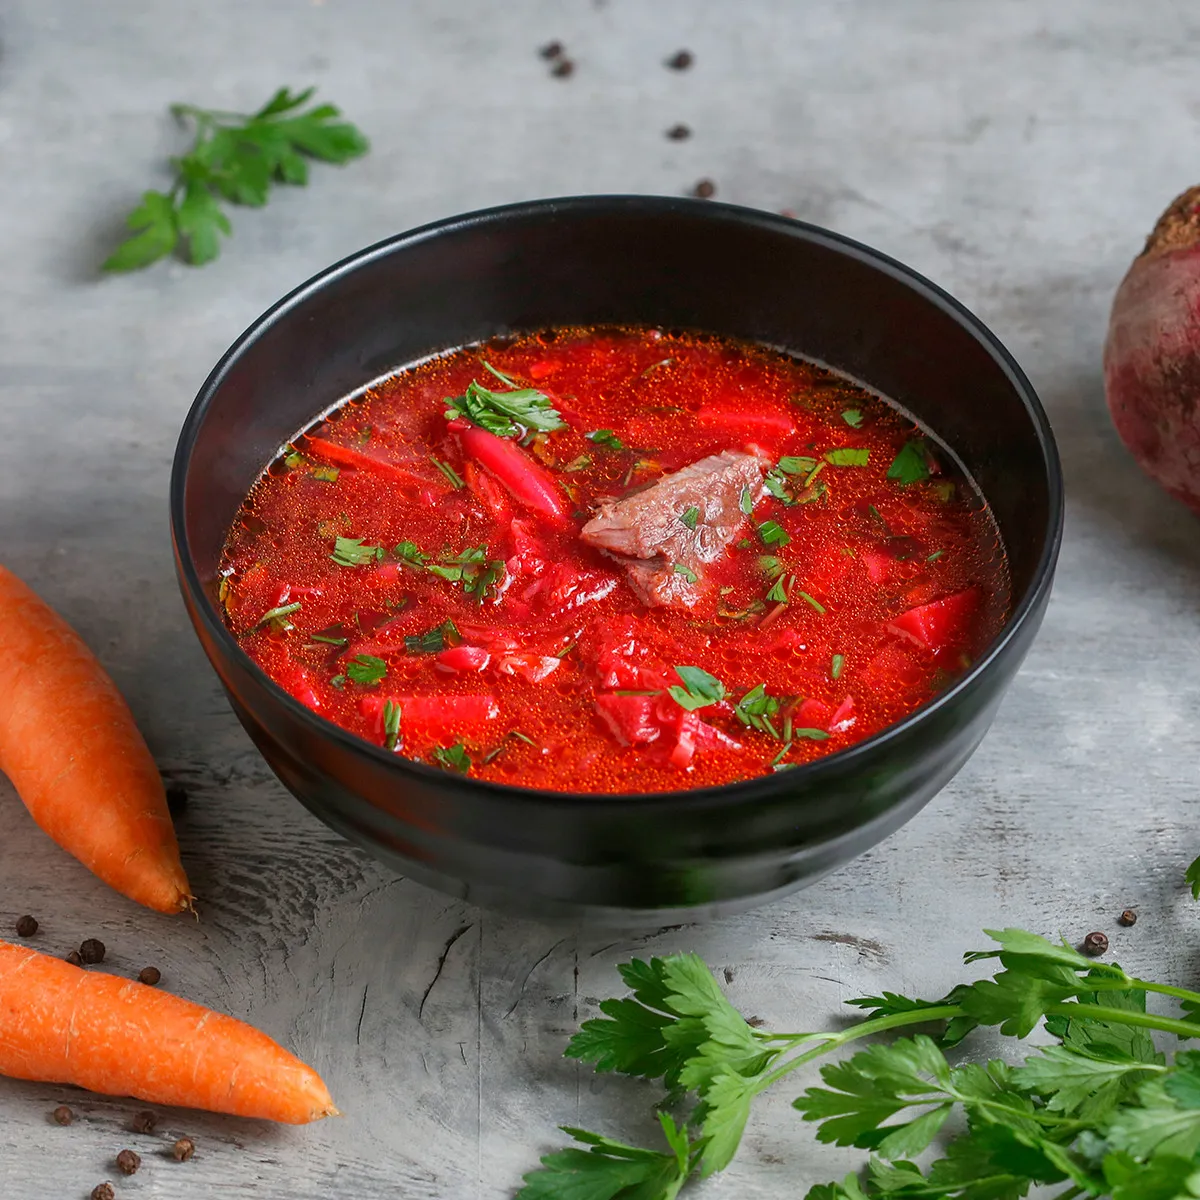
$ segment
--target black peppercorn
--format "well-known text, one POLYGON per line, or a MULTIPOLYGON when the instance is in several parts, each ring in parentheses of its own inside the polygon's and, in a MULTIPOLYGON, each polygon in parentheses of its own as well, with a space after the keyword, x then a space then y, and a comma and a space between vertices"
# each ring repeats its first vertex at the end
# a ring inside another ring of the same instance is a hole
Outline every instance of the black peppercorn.
POLYGON ((666 66, 672 69, 681 71, 690 68, 694 62, 694 57, 692 53, 686 49, 682 49, 666 60, 666 66))
POLYGON ((552 75, 559 78, 566 78, 572 75, 575 69, 575 65, 573 61, 566 58, 562 58, 557 61, 550 71, 552 75))
POLYGON ((161 973, 157 967, 149 966, 142 969, 138 976, 138 981, 143 984, 149 986, 156 986, 161 980, 161 973))
POLYGON ((713 181, 709 179, 701 179, 695 186, 692 193, 699 198, 712 198, 716 192, 716 187, 713 181))
POLYGON ((24 915, 17 920, 16 925, 16 932, 19 937, 23 938, 27 938, 31 937, 37 933, 39 925, 36 919, 30 915, 24 915))
POLYGON ((78 950, 71 950, 65 957, 65 961, 77 967, 83 965, 83 960, 78 950))
POLYGON ((115 1193, 114 1189, 110 1183, 104 1182, 96 1186, 91 1193, 91 1200, 115 1200, 115 1193))
POLYGON ((1109 945, 1107 936, 1102 932, 1097 931, 1088 934, 1084 939, 1082 945, 1082 952, 1090 956, 1098 956, 1107 952, 1109 945))
POLYGON ((129 1149, 121 1149, 116 1158, 116 1164, 119 1170, 126 1176, 130 1176, 136 1173, 141 1164, 141 1158, 137 1153, 129 1149))
POLYGON ((93 965, 104 961, 106 950, 104 943, 97 938, 89 938, 82 942, 79 949, 79 953, 84 964, 93 965))
POLYGON ((157 1125, 157 1116, 153 1111, 143 1110, 135 1114, 131 1122, 132 1130, 139 1133, 148 1134, 153 1133, 157 1125))
POLYGON ((678 141, 689 139, 692 132, 689 126, 683 123, 679 123, 669 128, 666 132, 666 137, 671 140, 678 141))
POLYGON ((74 1114, 72 1109, 66 1105, 60 1105, 53 1110, 52 1117, 56 1124, 63 1126, 68 1126, 74 1121, 74 1114))
POLYGON ((1137 920, 1137 915, 1136 910, 1130 909, 1123 910, 1118 919, 1118 923, 1124 927, 1130 927, 1136 924, 1137 920))
POLYGON ((552 60, 559 58, 564 54, 564 47, 561 41, 555 40, 543 45, 538 52, 543 59, 552 60))
POLYGON ((184 1137, 177 1140, 172 1147, 172 1153, 176 1161, 182 1162, 187 1161, 192 1158, 195 1152, 195 1145, 191 1138, 184 1137))

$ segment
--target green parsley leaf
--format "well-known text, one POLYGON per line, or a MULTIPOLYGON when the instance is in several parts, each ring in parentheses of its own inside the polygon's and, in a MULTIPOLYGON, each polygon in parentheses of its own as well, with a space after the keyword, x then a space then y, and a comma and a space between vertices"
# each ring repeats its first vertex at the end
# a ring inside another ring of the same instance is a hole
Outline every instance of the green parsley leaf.
POLYGON ((772 520, 766 520, 756 527, 763 544, 770 546, 785 546, 789 544, 791 539, 787 533, 779 524, 772 520))
POLYGON ((689 506, 679 517, 680 522, 689 530, 695 530, 700 516, 700 511, 698 507, 694 506, 689 506))
POLYGON ((455 490, 461 490, 466 486, 464 481, 454 469, 447 463, 440 460, 435 455, 430 455, 431 460, 435 466, 443 475, 455 490))
POLYGON ((725 689, 720 680, 701 668, 684 665, 677 665, 673 668, 684 686, 674 685, 668 689, 669 693, 685 710, 692 711, 717 703, 724 699, 725 689))
POLYGON ((905 443, 888 468, 887 478, 906 485, 928 479, 931 474, 927 456, 928 452, 925 439, 914 439, 905 443))
POLYGON ((384 558, 385 552, 382 546, 365 544, 363 539, 353 539, 338 536, 335 540, 335 547, 330 557, 338 566, 349 567, 361 566, 384 558))
POLYGON ((734 716, 745 725, 779 740, 784 740, 775 723, 788 701, 784 698, 767 693, 765 684, 761 683, 743 695, 734 708, 734 716))
POLYGON ((817 459, 805 456, 785 456, 780 458, 776 469, 790 475, 808 475, 818 469, 819 464, 817 459))
POLYGON ((514 1200, 674 1200, 692 1170, 692 1156, 685 1127, 677 1126, 669 1114, 660 1111, 657 1116, 671 1151, 667 1154, 631 1146, 568 1125, 559 1128, 589 1149, 568 1148, 543 1156, 540 1168, 524 1176, 524 1184, 514 1200))
POLYGON ((744 487, 741 492, 739 502, 740 511, 745 515, 750 515, 754 506, 751 490, 749 487, 744 487))
POLYGON ((386 700, 384 707, 384 718, 385 748, 391 751, 396 751, 399 742, 401 715, 401 706, 393 700, 386 700))
POLYGON ((310 633, 309 636, 310 641, 336 646, 344 646, 348 644, 349 639, 345 636, 337 635, 331 632, 327 633, 310 633))
POLYGON ((832 657, 830 676, 833 681, 837 681, 841 676, 845 661, 845 656, 841 654, 834 654, 832 657))
POLYGON ((786 478, 777 469, 768 472, 764 479, 764 485, 768 493, 789 507, 798 503, 789 489, 786 478))
POLYGON ((365 686, 374 686, 386 677, 388 669, 385 661, 378 657, 366 654, 359 654, 346 665, 345 674, 352 681, 365 686))
MULTIPOLYGON (((775 582, 767 594, 767 600, 777 603, 788 603, 788 597, 783 576, 780 576, 775 582)), ((794 582, 794 576, 789 576, 787 582, 788 585, 794 582)))
POLYGON ((117 247, 101 266, 103 270, 113 272, 135 270, 146 266, 170 254, 178 244, 180 231, 173 197, 157 191, 148 191, 143 194, 142 201, 126 218, 126 225, 136 233, 117 247))
POLYGON ((1200 858, 1196 858, 1189 866, 1185 874, 1185 880, 1189 885, 1194 899, 1200 900, 1200 858))
POLYGON ((841 417, 850 426, 857 429, 862 425, 863 417, 861 410, 855 409, 842 410, 841 417))
POLYGON ((831 736, 828 731, 816 728, 793 728, 790 732, 793 739, 821 741, 826 740, 831 736))
POLYGON ((270 624, 281 632, 293 628, 292 624, 286 620, 289 615, 301 609, 302 601, 296 601, 267 610, 253 628, 259 628, 265 625, 270 624))
POLYGON ((340 475, 340 469, 329 465, 319 464, 313 466, 310 472, 311 477, 317 481, 326 482, 336 482, 340 475))
POLYGON ((945 552, 942 548, 927 556, 926 561, 928 563, 935 562, 943 556, 945 552))
POLYGON ((616 451, 621 451, 627 448, 613 430, 607 429, 601 429, 584 434, 587 439, 597 445, 616 451))
POLYGON ((686 581, 693 584, 697 582, 699 576, 684 564, 673 564, 673 572, 682 575, 686 581))
POLYGON ((433 759, 436 764, 449 771, 462 774, 468 774, 472 766, 472 762, 462 742, 449 747, 438 747, 433 752, 433 759))
MULTIPOLYGON (((536 389, 515 387, 508 391, 494 391, 473 380, 461 396, 445 398, 447 419, 462 417, 500 437, 511 438, 522 435, 524 431, 552 432, 564 428, 566 424, 547 395, 536 389)), ((482 366, 511 386, 512 381, 484 361, 482 366)))
POLYGON ((395 557, 401 561, 402 565, 419 570, 424 568, 427 562, 427 556, 423 554, 417 545, 410 541, 402 541, 395 546, 392 552, 395 557))
POLYGON ((490 595, 494 595, 500 581, 504 578, 506 571, 505 563, 500 560, 491 560, 483 567, 475 571, 464 572, 463 581, 463 589, 466 594, 474 596, 482 604, 490 595))
POLYGON ((232 114, 176 104, 170 109, 178 119, 195 121, 196 137, 190 152, 172 161, 177 175, 169 193, 148 191, 126 221, 135 234, 116 249, 102 265, 105 271, 126 271, 144 267, 168 255, 182 245, 192 265, 208 263, 219 255, 221 237, 229 235, 232 229, 221 202, 254 206, 265 204, 271 187, 276 183, 303 184, 307 181, 306 156, 341 164, 368 151, 368 142, 353 125, 333 120, 340 114, 332 105, 317 105, 303 112, 299 111, 314 93, 312 88, 294 94, 284 87, 254 114, 232 114))
POLYGON ((824 461, 835 467, 862 467, 868 465, 870 451, 866 448, 835 448, 824 453, 824 461))
POLYGON ((461 644, 461 635, 453 620, 448 619, 424 634, 404 637, 405 651, 410 654, 428 654, 437 653, 449 646, 461 644))

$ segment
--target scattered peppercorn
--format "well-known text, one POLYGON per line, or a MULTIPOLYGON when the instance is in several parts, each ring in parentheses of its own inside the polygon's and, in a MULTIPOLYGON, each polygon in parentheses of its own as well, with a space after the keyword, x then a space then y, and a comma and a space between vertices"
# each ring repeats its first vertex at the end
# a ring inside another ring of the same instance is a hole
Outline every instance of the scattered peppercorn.
POLYGON ((91 1193, 91 1200, 115 1200, 115 1193, 114 1189, 110 1183, 104 1182, 96 1186, 91 1193))
POLYGON ((1122 926, 1126 927, 1130 927, 1136 924, 1137 920, 1137 914, 1135 910, 1129 909, 1123 910, 1118 919, 1118 923, 1122 926))
POLYGON ((695 186, 692 193, 699 198, 712 198, 716 192, 716 187, 712 180, 708 179, 701 179, 695 186))
POLYGON ((39 925, 36 919, 30 915, 24 915, 17 920, 16 925, 16 932, 19 937, 26 938, 31 937, 38 932, 39 925))
POLYGON ((683 123, 679 123, 666 130, 666 137, 671 140, 678 141, 689 139, 692 133, 690 127, 683 123))
POLYGON ((65 957, 65 961, 75 966, 83 966, 83 960, 78 950, 71 950, 65 957))
POLYGON ((95 938, 89 938, 82 942, 79 949, 79 953, 84 964, 93 965, 104 961, 106 950, 104 943, 95 938))
POLYGON ((138 976, 138 981, 143 984, 149 986, 156 986, 161 980, 161 972, 156 967, 150 966, 141 970, 138 976))
POLYGON ((66 1105, 60 1105, 53 1110, 52 1117, 56 1124, 63 1126, 69 1126, 74 1121, 74 1114, 72 1109, 66 1105))
POLYGON ((552 60, 559 58, 564 54, 564 47, 561 41, 554 40, 540 47, 538 53, 543 59, 552 60))
POLYGON ((131 1122, 132 1130, 139 1133, 148 1134, 153 1133, 157 1125, 157 1116, 153 1111, 143 1110, 135 1114, 131 1122))
POLYGON ((177 816, 187 808, 189 796, 187 789, 181 783, 170 783, 166 789, 166 798, 169 811, 172 816, 177 816))
POLYGON ((572 60, 565 58, 560 58, 551 69, 551 75, 560 78, 566 78, 572 75, 575 69, 575 65, 572 60))
POLYGON ((1082 952, 1090 956, 1098 956, 1107 952, 1109 945, 1107 936, 1102 932, 1097 931, 1088 934, 1084 939, 1082 945, 1082 952))
POLYGON ((172 1153, 176 1161, 182 1162, 190 1160, 193 1156, 195 1152, 195 1145, 192 1139, 185 1137, 177 1140, 172 1147, 172 1153))
POLYGON ((116 1164, 119 1170, 126 1176, 130 1176, 136 1173, 141 1164, 141 1157, 135 1152, 127 1148, 121 1150, 116 1157, 116 1164))
POLYGON ((694 57, 692 53, 685 49, 681 49, 666 61, 665 65, 670 68, 675 70, 682 71, 690 68, 694 62, 694 57))

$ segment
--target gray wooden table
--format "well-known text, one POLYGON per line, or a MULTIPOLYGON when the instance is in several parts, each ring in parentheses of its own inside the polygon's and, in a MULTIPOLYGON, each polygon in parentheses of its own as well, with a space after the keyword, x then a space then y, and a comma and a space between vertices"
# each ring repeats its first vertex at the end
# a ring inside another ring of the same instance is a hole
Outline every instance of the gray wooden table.
MULTIPOLYGON (((1107 930, 1123 962, 1195 981, 1200 918, 1180 889, 1184 863, 1200 849, 1195 763, 1200 752, 1200 551, 1195 520, 1156 491, 1125 455, 1106 419, 1098 360, 1111 292, 1157 212, 1198 174, 1200 10, 1165 0, 825 0, 659 1, 443 0, 159 0, 10 0, 0 14, 0 560, 28 579, 81 630, 123 687, 161 764, 192 792, 179 832, 203 919, 161 919, 116 897, 48 842, 0 780, 0 933, 27 910, 43 923, 37 945, 60 953, 90 934, 106 941, 114 970, 160 966, 166 987, 254 1022, 315 1064, 347 1116, 299 1131, 174 1112, 165 1127, 198 1140, 196 1159, 179 1166, 123 1129, 134 1104, 71 1094, 80 1122, 63 1130, 47 1120, 65 1089, 0 1080, 0 1191, 8 1198, 85 1197, 125 1143, 145 1151, 145 1166, 119 1193, 147 1197, 505 1197, 563 1121, 634 1134, 646 1123, 644 1092, 582 1072, 560 1058, 566 1034, 618 985, 614 965, 630 954, 692 949, 725 972, 736 1004, 787 1029, 829 1021, 846 996, 885 987, 937 994, 983 927, 1017 923, 1050 934, 1107 930), (187 623, 173 580, 166 525, 168 463, 186 407, 218 354, 267 304, 318 269, 360 246, 437 216, 519 198, 596 191, 679 193, 709 176, 725 200, 792 212, 880 247, 945 285, 994 327, 1038 385, 1058 432, 1068 479, 1068 534, 1044 631, 983 746, 953 785, 895 838, 811 890, 746 917, 618 940, 495 917, 393 877, 318 825, 272 778, 229 711, 187 623), (371 134, 374 154, 345 170, 324 169, 259 212, 240 211, 226 257, 200 271, 174 263, 123 279, 96 278, 123 214, 183 142, 164 113, 171 100, 252 108, 281 83, 316 84, 371 134), (552 79, 535 48, 560 37, 578 66, 571 79, 552 79), (661 60, 684 45, 697 55, 691 72, 667 71, 661 60), (1114 917, 1136 904, 1138 926, 1119 931, 1114 917), (663 137, 680 120, 695 130, 687 142, 663 137)), ((817 1146, 788 1105, 796 1084, 761 1103, 736 1166, 708 1195, 788 1198, 857 1160, 817 1146)))

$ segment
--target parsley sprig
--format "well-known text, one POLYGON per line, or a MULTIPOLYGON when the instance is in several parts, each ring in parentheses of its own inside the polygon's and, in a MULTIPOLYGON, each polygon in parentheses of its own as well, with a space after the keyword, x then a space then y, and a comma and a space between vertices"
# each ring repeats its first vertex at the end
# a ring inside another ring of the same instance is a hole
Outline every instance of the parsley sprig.
POLYGON ((469 382, 463 395, 445 398, 447 420, 462 417, 498 436, 506 438, 522 437, 529 431, 552 432, 565 427, 565 423, 548 396, 537 389, 520 387, 516 382, 484 360, 482 366, 510 389, 506 391, 492 390, 475 381, 469 382))
POLYGON ((729 1003, 710 971, 694 953, 629 962, 619 969, 632 995, 600 1002, 602 1016, 585 1022, 565 1051, 600 1072, 614 1071, 659 1082, 681 1124, 662 1121, 668 1152, 630 1147, 578 1129, 565 1130, 585 1149, 558 1150, 527 1176, 518 1200, 577 1194, 593 1200, 672 1200, 688 1180, 722 1170, 737 1150, 755 1098, 798 1068, 867 1037, 894 1036, 822 1068, 821 1081, 793 1101, 803 1119, 816 1125, 818 1141, 861 1148, 871 1155, 863 1174, 811 1188, 806 1200, 1016 1200, 1036 1184, 1056 1187, 1059 1198, 1110 1197, 1114 1200, 1169 1200, 1200 1195, 1200 1050, 1159 1050, 1153 1032, 1188 1038, 1200 1033, 1200 993, 1131 976, 1115 964, 1099 964, 1069 947, 1018 929, 988 931, 996 947, 964 956, 967 963, 996 962, 994 976, 959 985, 941 1000, 928 1001, 890 993, 850 1001, 866 1018, 839 1030, 786 1033, 751 1027, 729 1003), (992 1026, 1012 1038, 1025 1038, 1040 1025, 1056 1042, 1033 1051, 1022 1063, 955 1061, 954 1048, 978 1026, 992 1026), (956 1113, 965 1119, 928 1167, 913 1161, 928 1151, 956 1113), (1179 1001, 1183 1017, 1146 1012, 1146 997, 1153 992, 1179 1001))
POLYGON ((170 106, 175 118, 195 123, 196 137, 190 152, 171 160, 177 177, 169 191, 147 191, 125 222, 134 233, 102 264, 105 271, 127 271, 145 267, 183 247, 186 260, 198 266, 219 257, 221 236, 233 232, 222 203, 259 207, 265 205, 273 184, 306 185, 310 157, 339 165, 368 152, 368 140, 353 124, 337 120, 341 113, 334 105, 322 104, 303 110, 315 91, 312 87, 293 93, 285 86, 254 114, 231 113, 180 104, 170 106))

